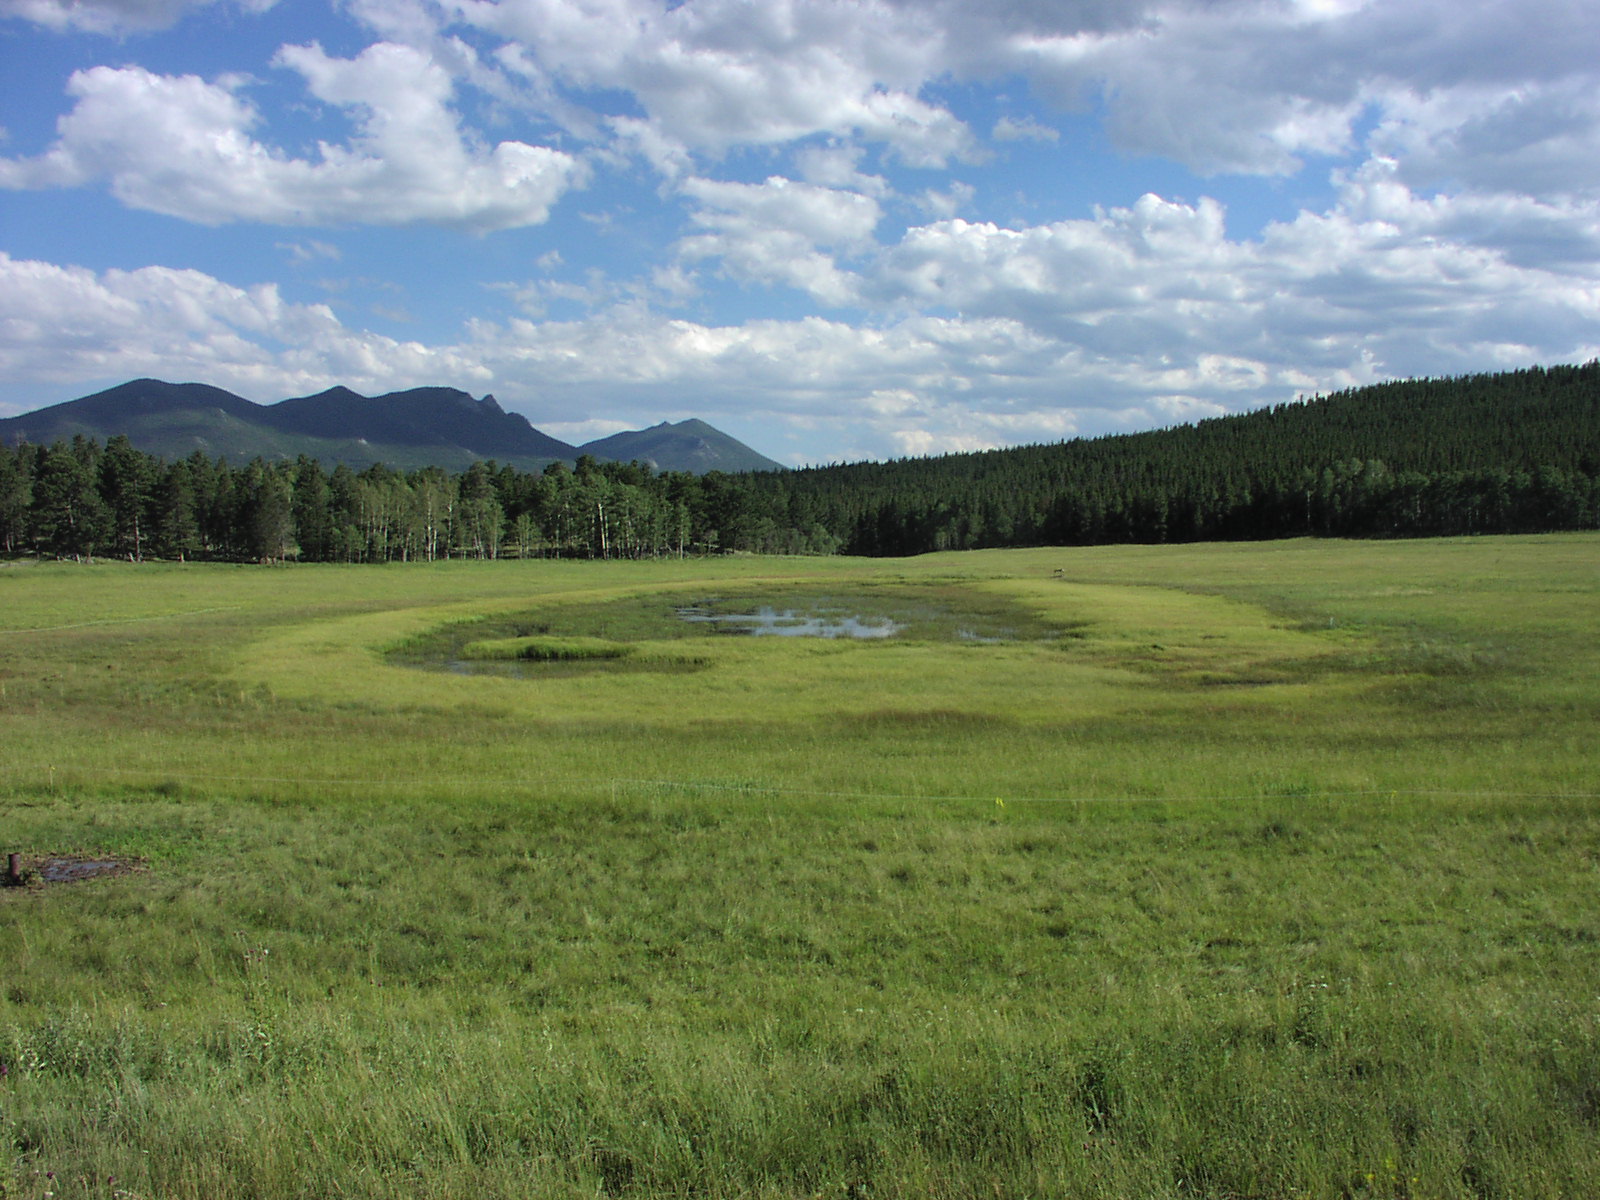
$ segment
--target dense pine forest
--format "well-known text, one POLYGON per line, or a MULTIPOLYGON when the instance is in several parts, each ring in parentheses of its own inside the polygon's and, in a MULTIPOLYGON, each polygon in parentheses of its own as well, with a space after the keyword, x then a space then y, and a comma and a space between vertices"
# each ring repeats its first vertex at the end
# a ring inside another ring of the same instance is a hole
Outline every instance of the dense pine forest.
POLYGON ((1413 536, 1589 529, 1600 526, 1600 361, 1583 365, 1388 383, 1160 431, 942 457, 737 475, 658 473, 641 464, 601 463, 588 456, 532 474, 488 461, 454 476, 440 469, 325 468, 310 458, 233 467, 199 453, 171 463, 140 452, 125 437, 0 448, 0 551, 15 556, 374 562, 512 556, 638 557, 734 551, 890 555, 1002 546, 1258 539, 1304 535, 1413 536))

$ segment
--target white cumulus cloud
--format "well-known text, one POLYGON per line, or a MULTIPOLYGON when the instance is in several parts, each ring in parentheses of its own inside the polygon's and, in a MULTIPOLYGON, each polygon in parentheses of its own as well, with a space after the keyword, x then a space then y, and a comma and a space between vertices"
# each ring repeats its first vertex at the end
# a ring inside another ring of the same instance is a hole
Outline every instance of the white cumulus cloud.
POLYGON ((1003 116, 996 121, 992 133, 993 139, 1000 141, 1026 141, 1057 142, 1061 139, 1058 131, 1029 118, 1016 119, 1009 116, 1003 116))
POLYGON ((682 239, 677 247, 681 257, 689 261, 716 257, 730 276, 749 281, 789 284, 831 304, 850 303, 856 286, 848 272, 840 269, 824 247, 858 251, 872 245, 872 234, 882 214, 876 199, 859 193, 801 183, 776 175, 757 185, 695 178, 684 182, 683 191, 702 205, 692 218, 705 232, 682 239))
MULTIPOLYGON (((117 34, 163 29, 175 24, 187 11, 209 5, 216 0, 0 0, 0 18, 18 18, 58 31, 76 30, 104 34, 117 34)), ((232 0, 237 6, 251 12, 263 12, 274 6, 277 0, 232 0)))
POLYGON ((273 399, 321 389, 336 381, 384 390, 390 380, 480 379, 482 366, 450 352, 347 329, 326 305, 286 303, 275 284, 236 287, 199 271, 155 267, 101 272, 12 257, 0 251, 0 375, 42 383, 88 379, 119 380, 144 376, 211 383, 253 398, 273 399))
POLYGON ((352 113, 358 129, 349 146, 321 144, 316 159, 295 158, 254 138, 261 115, 231 86, 187 76, 164 76, 139 67, 98 67, 73 74, 69 87, 77 105, 60 121, 58 141, 38 158, 0 160, 0 186, 15 188, 71 186, 106 178, 118 199, 131 206, 207 224, 246 220, 282 225, 407 224, 426 222, 480 232, 543 222, 559 196, 585 179, 585 166, 565 152, 509 140, 484 150, 467 144, 448 105, 453 88, 447 72, 411 48, 381 43, 348 60, 331 57, 316 45, 283 48, 280 63, 301 73, 314 97, 352 113))
POLYGON ((908 164, 933 167, 974 152, 971 130, 944 107, 919 96, 923 84, 942 70, 942 31, 874 0, 777 0, 752 5, 745 0, 699 0, 674 6, 654 0, 610 0, 584 4, 555 0, 507 0, 501 3, 458 2, 446 6, 460 21, 508 40, 526 77, 545 76, 576 89, 621 89, 636 98, 656 139, 714 154, 742 145, 778 145, 819 134, 854 135, 885 145, 908 164))

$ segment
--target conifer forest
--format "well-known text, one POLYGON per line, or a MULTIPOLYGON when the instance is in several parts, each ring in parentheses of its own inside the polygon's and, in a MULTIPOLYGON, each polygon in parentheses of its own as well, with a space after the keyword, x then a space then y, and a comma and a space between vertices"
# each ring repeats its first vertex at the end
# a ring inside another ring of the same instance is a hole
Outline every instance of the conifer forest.
POLYGON ((507 557, 637 558, 732 552, 889 556, 976 548, 1250 540, 1300 536, 1403 537, 1594 529, 1600 522, 1600 361, 1586 364, 1380 384, 1161 430, 974 453, 746 474, 657 472, 645 463, 601 462, 587 455, 533 474, 485 460, 463 471, 327 468, 311 458, 234 466, 201 452, 170 462, 140 451, 125 437, 0 447, 0 550, 10 556, 248 561, 378 562, 507 557))

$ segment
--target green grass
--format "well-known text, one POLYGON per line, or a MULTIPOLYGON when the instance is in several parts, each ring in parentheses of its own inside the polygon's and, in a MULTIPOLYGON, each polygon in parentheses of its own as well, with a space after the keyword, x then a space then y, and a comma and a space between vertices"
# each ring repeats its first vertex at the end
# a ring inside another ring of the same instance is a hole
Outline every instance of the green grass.
POLYGON ((0 1197, 591 1196, 1579 1197, 1600 1193, 1600 840, 1594 729, 1600 726, 1600 537, 1002 552, 883 562, 753 559, 651 564, 498 563, 354 569, 35 565, 0 568, 0 851, 123 854, 148 869, 115 878, 0 893, 0 1197), (922 632, 889 643, 688 636, 662 614, 699 598, 806 596, 941 614, 922 632), (623 659, 526 662, 519 678, 428 670, 406 654, 500 638, 628 647, 623 659), (1026 633, 996 644, 950 637, 974 613, 1026 633))

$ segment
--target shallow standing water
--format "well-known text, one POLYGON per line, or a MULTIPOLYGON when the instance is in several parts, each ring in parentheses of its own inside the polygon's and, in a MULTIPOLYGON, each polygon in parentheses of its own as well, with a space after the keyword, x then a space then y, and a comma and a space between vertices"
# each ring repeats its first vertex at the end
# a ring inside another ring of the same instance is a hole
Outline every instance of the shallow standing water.
POLYGON ((858 615, 831 616, 763 605, 751 612, 718 612, 706 605, 677 608, 677 616, 686 622, 714 624, 721 632, 757 636, 769 636, 874 639, 888 638, 906 627, 886 617, 863 618, 858 615))

